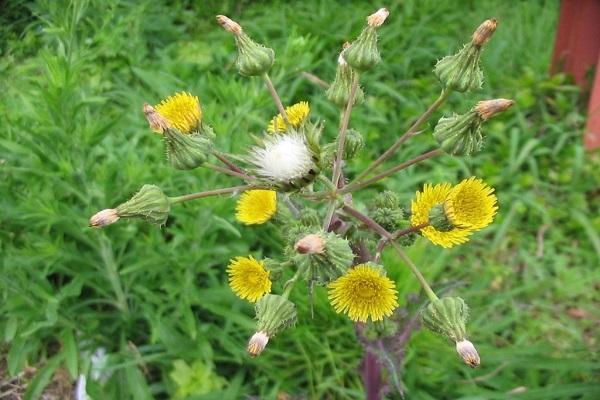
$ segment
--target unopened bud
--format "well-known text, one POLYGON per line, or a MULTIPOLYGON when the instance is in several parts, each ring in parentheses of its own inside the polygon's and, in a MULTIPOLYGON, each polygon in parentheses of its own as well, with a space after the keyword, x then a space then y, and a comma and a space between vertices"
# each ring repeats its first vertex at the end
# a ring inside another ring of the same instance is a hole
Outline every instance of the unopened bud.
POLYGON ((511 107, 514 103, 514 100, 504 99, 494 99, 492 100, 486 100, 478 102, 474 109, 479 115, 483 120, 487 120, 497 114, 505 111, 511 107))
POLYGON ((295 251, 301 254, 322 254, 325 249, 325 243, 324 239, 320 236, 316 234, 310 234, 297 241, 294 247, 295 251))
POLYGON ((116 209, 106 209, 97 213, 90 218, 89 223, 90 227, 98 228, 103 227, 109 225, 118 221, 120 217, 119 216, 116 209))
POLYGON ((472 39, 472 44, 479 47, 485 44, 491 37, 497 28, 498 22, 494 17, 485 21, 477 28, 473 34, 472 39))
POLYGON ((458 353, 465 363, 473 368, 474 368, 480 365, 480 358, 478 353, 475 347, 470 341, 465 339, 456 343, 456 349, 458 353))
POLYGON ((231 33, 235 35, 238 35, 242 33, 242 29, 240 25, 226 16, 222 15, 217 15, 216 18, 218 23, 226 30, 231 33))
MULTIPOLYGON (((334 82, 331 84, 326 93, 327 98, 339 107, 346 107, 349 99, 354 80, 357 79, 356 72, 348 64, 344 55, 346 50, 351 46, 347 41, 343 46, 343 50, 338 57, 338 65, 334 82)), ((359 84, 356 90, 353 103, 353 107, 359 105, 364 101, 364 93, 359 84)))
POLYGON ((141 189, 128 201, 119 205, 116 209, 118 216, 124 218, 140 218, 150 223, 158 225, 164 225, 169 215, 171 203, 169 199, 158 186, 152 185, 143 185, 141 189))
POLYGON ((223 15, 218 15, 217 20, 221 26, 229 32, 233 33, 238 53, 235 64, 239 73, 244 76, 257 76, 265 74, 272 66, 274 62, 274 51, 253 41, 247 34, 243 32, 241 26, 234 21, 223 15))
POLYGON ((261 354, 265 348, 269 340, 269 336, 264 332, 260 331, 255 333, 250 339, 247 347, 247 351, 251 357, 255 357, 261 354))
POLYGON ((157 133, 164 133, 170 126, 169 122, 153 107, 146 102, 143 107, 143 111, 151 129, 157 133))
POLYGON ((368 25, 373 27, 377 27, 381 26, 389 15, 389 11, 385 8, 380 8, 378 11, 371 15, 367 18, 368 25))

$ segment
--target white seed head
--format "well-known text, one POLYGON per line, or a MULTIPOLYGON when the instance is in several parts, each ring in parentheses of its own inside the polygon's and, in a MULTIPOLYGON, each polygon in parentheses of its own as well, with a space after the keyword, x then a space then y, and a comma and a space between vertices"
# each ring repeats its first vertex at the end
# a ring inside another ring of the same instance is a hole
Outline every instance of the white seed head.
POLYGON ((311 154, 303 136, 296 133, 289 134, 277 134, 264 140, 264 147, 253 147, 251 154, 251 161, 257 168, 257 173, 266 179, 274 181, 277 183, 283 183, 306 176, 314 166, 311 154))
POLYGON ((465 363, 473 368, 479 366, 480 362, 480 358, 478 353, 473 344, 466 339, 456 343, 456 349, 458 353, 465 363))
POLYGON ((119 216, 116 209, 106 209, 97 213, 91 217, 88 224, 92 227, 98 228, 109 225, 113 223, 118 221, 120 217, 119 216))
POLYGON ((259 331, 254 334, 250 339, 247 347, 247 351, 251 357, 255 357, 261 354, 265 348, 269 340, 268 336, 265 332, 259 331))
POLYGON ((378 11, 371 15, 367 18, 368 25, 373 27, 377 27, 381 26, 389 15, 389 11, 385 8, 380 8, 378 11))

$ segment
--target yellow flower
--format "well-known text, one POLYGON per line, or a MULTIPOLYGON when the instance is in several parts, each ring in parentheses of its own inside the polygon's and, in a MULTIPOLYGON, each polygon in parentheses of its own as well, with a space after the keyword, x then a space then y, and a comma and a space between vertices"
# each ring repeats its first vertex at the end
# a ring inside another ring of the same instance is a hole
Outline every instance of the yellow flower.
POLYGON ((445 213, 452 224, 461 227, 470 228, 474 230, 483 228, 492 223, 497 210, 497 197, 493 194, 494 189, 490 187, 481 179, 473 177, 464 180, 452 188, 445 201, 444 206, 445 213))
POLYGON ((251 256, 247 257, 237 257, 230 261, 227 271, 229 278, 229 284, 232 289, 240 298, 255 302, 267 293, 271 292, 271 281, 269 278, 269 271, 266 270, 263 262, 258 261, 251 256))
MULTIPOLYGON (((290 106, 285 109, 286 114, 290 123, 294 128, 298 128, 302 122, 306 119, 310 111, 310 107, 308 102, 304 101, 290 106)), ((282 116, 279 114, 271 120, 267 129, 269 133, 278 133, 286 131, 286 125, 282 116)))
POLYGON ((162 116, 174 127, 183 133, 189 133, 197 129, 202 117, 202 113, 199 101, 197 97, 185 92, 180 92, 161 101, 161 103, 155 106, 156 111, 162 116))
MULTIPOLYGON (((433 186, 429 184, 425 184, 423 191, 416 193, 416 198, 412 201, 411 210, 411 225, 416 226, 429 222, 431 209, 437 205, 443 205, 446 199, 449 195, 452 189, 450 183, 444 183, 433 186)), ((421 229, 421 233, 433 243, 446 248, 449 248, 468 241, 468 237, 473 230, 469 228, 455 226, 448 230, 439 230, 430 225, 421 229)))
POLYGON ((331 303, 337 313, 344 313, 348 315, 351 320, 365 322, 370 318, 374 321, 382 320, 386 316, 390 316, 398 305, 396 292, 394 283, 383 274, 381 270, 373 266, 365 264, 360 264, 350 270, 343 276, 328 285, 328 296, 331 303))
POLYGON ((247 225, 258 224, 262 224, 270 220, 277 210, 277 200, 276 191, 272 190, 250 190, 243 193, 238 200, 236 208, 236 216, 237 220, 247 225))

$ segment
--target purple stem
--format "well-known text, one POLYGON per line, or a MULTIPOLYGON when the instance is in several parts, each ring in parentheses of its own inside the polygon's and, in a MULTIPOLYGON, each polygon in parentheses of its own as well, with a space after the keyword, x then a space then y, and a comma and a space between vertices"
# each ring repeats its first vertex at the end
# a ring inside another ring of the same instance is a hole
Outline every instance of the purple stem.
POLYGON ((363 378, 366 390, 366 400, 381 400, 381 390, 382 386, 381 371, 381 366, 376 355, 370 351, 365 349, 365 360, 363 378))

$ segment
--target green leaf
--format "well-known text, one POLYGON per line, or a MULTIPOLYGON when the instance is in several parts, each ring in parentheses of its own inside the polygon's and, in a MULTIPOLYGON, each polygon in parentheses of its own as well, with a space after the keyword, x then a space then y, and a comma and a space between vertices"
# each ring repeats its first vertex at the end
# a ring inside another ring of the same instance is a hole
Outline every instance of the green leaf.
POLYGON ((72 330, 66 330, 63 335, 63 351, 65 362, 66 367, 70 374, 73 379, 76 379, 78 375, 78 349, 76 341, 74 336, 72 330))

